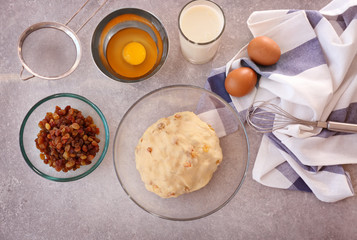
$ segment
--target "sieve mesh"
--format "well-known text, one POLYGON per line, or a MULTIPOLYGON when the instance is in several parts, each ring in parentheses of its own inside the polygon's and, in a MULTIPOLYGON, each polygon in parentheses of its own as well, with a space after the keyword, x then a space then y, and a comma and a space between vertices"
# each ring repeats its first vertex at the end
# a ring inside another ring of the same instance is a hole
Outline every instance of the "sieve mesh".
POLYGON ((45 79, 58 79, 67 76, 75 70, 79 63, 81 55, 81 49, 80 42, 76 34, 80 31, 103 6, 109 0, 104 0, 102 3, 75 32, 67 26, 72 20, 86 5, 90 0, 86 0, 85 2, 66 23, 65 25, 54 22, 45 22, 34 24, 24 31, 20 37, 18 47, 18 54, 22 65, 22 69, 20 73, 20 78, 24 81, 36 76, 45 79), (24 68, 33 75, 29 77, 24 77, 23 74, 24 68))
POLYGON ((72 39, 64 32, 58 29, 52 28, 41 28, 29 34, 25 39, 22 46, 22 55, 25 62, 32 71, 37 74, 47 78, 54 78, 63 75, 71 69, 75 62, 77 55, 76 47, 72 39))

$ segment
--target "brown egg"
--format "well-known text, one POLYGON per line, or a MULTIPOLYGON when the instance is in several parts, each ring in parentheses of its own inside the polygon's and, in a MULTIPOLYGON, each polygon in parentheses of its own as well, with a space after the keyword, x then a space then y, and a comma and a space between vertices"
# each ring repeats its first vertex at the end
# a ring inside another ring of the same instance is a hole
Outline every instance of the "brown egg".
POLYGON ((240 67, 230 72, 227 76, 225 80, 225 88, 230 95, 237 97, 241 97, 247 94, 253 89, 256 84, 257 80, 257 75, 251 68, 245 67, 240 67))
POLYGON ((263 65, 273 65, 273 64, 277 63, 281 55, 281 50, 277 43, 275 41, 268 37, 264 36, 259 36, 250 41, 247 48, 248 54, 251 60, 258 64, 263 65))

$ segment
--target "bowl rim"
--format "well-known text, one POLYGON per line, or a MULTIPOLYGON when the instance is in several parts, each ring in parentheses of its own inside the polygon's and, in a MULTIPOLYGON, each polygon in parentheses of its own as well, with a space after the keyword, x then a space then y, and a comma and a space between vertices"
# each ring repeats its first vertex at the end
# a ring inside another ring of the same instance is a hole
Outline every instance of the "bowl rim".
POLYGON ((168 32, 165 27, 162 21, 154 14, 150 11, 139 8, 131 7, 123 7, 125 8, 120 8, 111 12, 101 19, 93 32, 91 39, 91 50, 92 60, 101 73, 108 78, 115 81, 125 83, 136 83, 151 79, 153 77, 162 69, 166 62, 169 56, 170 50, 170 38, 168 32), (97 56, 98 52, 98 46, 94 44, 96 43, 96 38, 100 36, 101 32, 109 21, 119 15, 126 14, 126 12, 139 12, 147 14, 154 18, 159 24, 162 28, 165 37, 165 41, 163 41, 163 46, 167 45, 167 49, 163 49, 162 57, 163 59, 149 75, 136 79, 125 79, 119 78, 113 75, 104 69, 103 68, 100 63, 99 57, 97 56))
POLYGON ((200 219, 210 215, 216 212, 221 209, 230 202, 240 189, 246 177, 249 166, 250 160, 250 148, 248 135, 245 127, 236 110, 230 105, 221 97, 215 93, 206 89, 197 86, 191 85, 181 84, 176 85, 171 85, 162 87, 154 90, 144 95, 134 102, 130 108, 126 111, 121 120, 118 126, 114 137, 113 152, 113 160, 114 168, 115 172, 120 184, 124 191, 131 200, 142 209, 152 215, 163 219, 175 221, 190 221, 200 219), (118 173, 116 164, 115 159, 115 148, 117 140, 117 136, 123 122, 134 107, 140 102, 146 98, 160 91, 170 89, 174 89, 177 88, 188 88, 202 91, 203 93, 207 93, 212 95, 221 101, 237 118, 244 133, 247 146, 247 160, 243 175, 237 187, 230 197, 225 200, 226 201, 214 209, 204 214, 197 216, 185 218, 180 218, 170 217, 155 213, 150 211, 144 207, 139 204, 129 193, 126 189, 118 173))
POLYGON ((78 180, 88 175, 96 169, 100 164, 103 160, 108 150, 110 137, 109 136, 109 129, 108 124, 104 115, 101 111, 96 105, 86 98, 77 94, 69 93, 57 93, 44 98, 36 103, 28 112, 24 118, 21 125, 19 135, 19 139, 20 149, 23 157, 28 166, 36 173, 41 176, 49 180, 60 182, 66 182, 78 180), (104 126, 105 134, 105 142, 103 152, 98 160, 90 169, 83 173, 79 175, 73 177, 65 178, 54 177, 44 173, 34 166, 31 161, 28 157, 24 148, 23 137, 25 127, 28 119, 35 110, 43 103, 49 100, 57 98, 62 98, 60 97, 65 97, 74 98, 82 101, 86 103, 92 107, 97 113, 99 115, 104 126))

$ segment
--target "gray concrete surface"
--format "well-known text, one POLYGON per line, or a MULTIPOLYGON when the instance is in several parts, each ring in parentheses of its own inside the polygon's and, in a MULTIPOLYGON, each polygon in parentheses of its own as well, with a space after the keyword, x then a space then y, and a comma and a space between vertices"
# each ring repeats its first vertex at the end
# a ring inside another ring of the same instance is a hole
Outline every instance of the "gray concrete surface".
MULTIPOLYGON (((272 9, 309 9, 318 10, 327 4, 330 0, 252 0, 248 1, 234 0, 216 0, 225 11, 227 23, 220 50, 212 62, 202 65, 192 65, 183 59, 179 49, 177 21, 178 13, 187 0, 168 1, 150 0, 132 1, 124 0, 120 1, 110 0, 98 14, 78 33, 84 49, 82 59, 75 72, 66 78, 54 81, 48 81, 36 78, 24 82, 19 79, 20 64, 17 54, 17 41, 24 29, 37 22, 48 21, 64 22, 84 1, 78 0, 66 0, 62 1, 40 0, 17 1, 13 0, 1 0, 0 15, 0 130, 2 137, 0 151, 0 239, 8 240, 23 239, 184 239, 355 239, 357 232, 355 225, 357 218, 357 198, 353 197, 333 204, 324 203, 316 199, 314 194, 268 188, 252 180, 251 172, 261 136, 248 130, 251 147, 251 161, 246 179, 241 189, 228 205, 214 214, 200 220, 185 222, 175 222, 161 219, 151 215, 139 208, 128 198, 117 180, 113 165, 113 140, 116 129, 124 113, 138 98, 159 87, 176 84, 190 84, 202 87, 211 69, 225 64, 252 37, 246 25, 247 18, 253 11, 272 9), (69 183, 60 183, 48 181, 35 174, 26 164, 21 155, 19 144, 19 129, 26 112, 39 100, 49 95, 60 92, 70 92, 82 95, 94 101, 105 115, 110 128, 111 142, 108 152, 103 162, 93 173, 81 180, 69 183), (133 7, 145 9, 155 14, 165 25, 169 35, 170 43, 169 57, 160 72, 149 80, 134 84, 124 84, 109 79, 99 71, 92 60, 90 48, 91 36, 96 26, 103 17, 115 10, 124 7, 133 7)), ((98 1, 90 1, 87 7, 72 24, 73 28, 78 27, 92 10, 98 6, 98 1)), ((357 167, 347 166, 352 177, 354 186, 357 186, 357 167)))

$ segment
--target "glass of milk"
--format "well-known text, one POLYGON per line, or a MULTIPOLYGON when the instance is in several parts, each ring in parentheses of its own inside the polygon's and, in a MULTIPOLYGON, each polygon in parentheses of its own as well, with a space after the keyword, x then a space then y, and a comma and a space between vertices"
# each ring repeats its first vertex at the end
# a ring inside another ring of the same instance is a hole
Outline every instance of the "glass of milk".
POLYGON ((194 64, 202 64, 208 62, 213 58, 217 51, 221 37, 225 27, 225 18, 224 13, 220 6, 213 2, 208 0, 195 0, 186 4, 181 11, 178 19, 180 43, 182 54, 188 61, 194 64))

